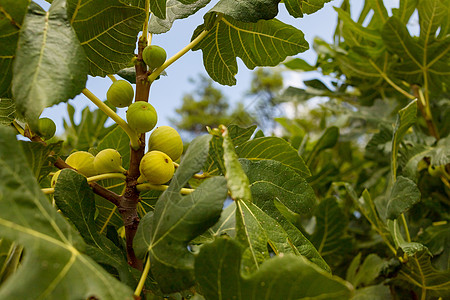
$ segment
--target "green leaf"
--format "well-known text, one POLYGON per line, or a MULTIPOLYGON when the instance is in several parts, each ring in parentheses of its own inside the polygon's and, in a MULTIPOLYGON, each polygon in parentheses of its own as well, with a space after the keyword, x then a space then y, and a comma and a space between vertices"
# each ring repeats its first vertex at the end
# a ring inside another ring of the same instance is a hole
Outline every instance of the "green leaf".
MULTIPOLYGON (((3 72, 0 76, 0 98, 11 98, 12 66, 14 57, 16 54, 18 40, 24 17, 27 11, 27 8, 29 4, 29 0, 1 0, 0 3, 0 68, 3 72)), ((4 99, 0 100, 4 102, 4 99)), ((4 116, 1 113, 0 116, 4 116)))
POLYGON ((277 137, 262 137, 244 143, 235 150, 240 158, 246 158, 250 160, 273 160, 281 162, 284 165, 294 170, 299 175, 305 178, 311 176, 311 174, 308 168, 305 164, 301 156, 299 156, 297 151, 285 140, 277 137))
POLYGON ((0 287, 0 299, 84 299, 94 296, 103 299, 132 299, 132 291, 106 272, 90 258, 82 253, 87 246, 79 235, 63 217, 51 205, 46 196, 42 193, 24 159, 24 154, 16 140, 14 133, 8 128, 0 127, 0 229, 3 237, 23 245, 25 249, 25 255, 20 268, 12 277, 0 287))
POLYGON ((431 160, 430 161, 431 165, 436 166, 446 165, 450 163, 450 136, 445 137, 439 140, 434 148, 428 153, 427 152, 427 156, 429 156, 431 160))
POLYGON ((398 151, 399 145, 405 135, 411 126, 416 122, 417 110, 417 100, 414 100, 405 107, 398 112, 397 118, 395 126, 394 131, 392 142, 391 168, 392 176, 392 180, 396 181, 397 161, 398 151))
POLYGON ((427 251, 422 251, 413 255, 398 273, 398 278, 403 281, 405 281, 416 286, 421 291, 422 295, 446 298, 450 296, 450 272, 448 269, 445 271, 438 271, 431 265, 430 256, 427 251))
POLYGON ((26 159, 29 166, 34 175, 38 182, 39 182, 46 176, 54 169, 53 164, 56 160, 55 154, 59 153, 62 146, 62 141, 53 144, 45 145, 40 143, 20 141, 20 144, 25 154, 26 159))
POLYGON ((353 291, 350 284, 337 277, 332 276, 301 257, 290 255, 277 256, 263 263, 258 271, 249 276, 242 277, 240 270, 242 251, 237 243, 229 239, 221 238, 212 243, 203 246, 195 262, 195 275, 200 285, 201 290, 206 299, 281 299, 285 300, 294 299, 350 299, 353 291))
POLYGON ((396 246, 396 249, 400 248, 404 253, 410 257, 421 251, 425 251, 424 250, 428 251, 426 247, 422 244, 415 242, 409 242, 405 241, 399 226, 397 220, 387 220, 387 226, 396 246))
POLYGON ((407 211, 415 204, 420 201, 421 195, 420 191, 416 185, 412 180, 405 177, 399 176, 395 182, 391 190, 387 205, 387 209, 386 216, 389 219, 396 219, 403 213, 407 211))
POLYGON ((15 115, 15 104, 13 100, 8 98, 0 98, 0 125, 8 126, 14 121, 15 115))
POLYGON ((390 290, 388 286, 382 284, 371 286, 369 286, 355 290, 355 296, 351 299, 354 300, 388 300, 392 299, 391 291, 390 290))
POLYGON ((118 0, 103 1, 99 0, 92 1, 88 0, 68 0, 68 13, 70 21, 86 54, 89 64, 89 74, 93 76, 104 76, 108 74, 114 74, 120 70, 128 67, 134 55, 138 33, 142 28, 145 16, 145 10, 130 3, 124 3, 118 0))
POLYGON ((283 63, 286 67, 292 70, 293 70, 306 71, 304 72, 316 70, 316 67, 312 66, 309 64, 304 60, 300 58, 295 58, 283 63))
POLYGON ((13 70, 12 91, 17 111, 26 117, 28 121, 35 122, 44 108, 73 98, 83 90, 87 79, 88 67, 86 57, 74 31, 70 25, 66 12, 66 2, 62 0, 53 1, 48 13, 35 6, 29 10, 21 27, 18 48, 14 61, 13 70))
POLYGON ((185 1, 172 0, 168 0, 166 5, 166 9, 165 18, 160 18, 155 15, 152 15, 149 22, 149 31, 155 34, 159 34, 164 33, 170 30, 173 24, 176 20, 186 18, 194 14, 199 10, 208 4, 212 0, 204 0, 190 1, 193 3, 181 3, 185 1))
POLYGON ((287 233, 293 245, 297 248, 299 253, 303 255, 325 270, 329 270, 329 267, 308 239, 303 234, 299 229, 289 222, 287 218, 293 215, 307 213, 311 211, 316 202, 314 191, 307 183, 305 179, 301 177, 291 169, 283 165, 279 162, 270 160, 256 161, 251 161, 244 159, 240 159, 241 164, 249 179, 254 203, 268 215, 279 223, 287 233))
POLYGON ((134 241, 135 253, 140 257, 144 257, 147 252, 151 260, 152 274, 164 293, 168 293, 186 289, 194 284, 193 271, 195 257, 187 248, 189 242, 215 224, 220 216, 224 201, 227 195, 226 182, 223 177, 213 177, 206 180, 191 194, 182 196, 180 190, 194 174, 200 170, 204 164, 207 156, 211 135, 203 135, 193 140, 190 145, 168 188, 161 196, 156 204, 154 212, 146 215, 141 219, 134 241))
MULTIPOLYGON (((193 49, 194 51, 201 49, 203 52, 203 60, 206 70, 212 79, 224 85, 233 85, 237 83, 234 77, 238 72, 236 58, 240 57, 248 69, 253 69, 257 66, 274 66, 278 64, 288 56, 306 51, 309 47, 301 31, 276 19, 268 20, 261 20, 255 23, 246 23, 235 20, 225 15, 193 49)), ((193 39, 205 29, 205 25, 201 25, 194 32, 193 39)))
POLYGON ((193 241, 193 244, 203 244, 213 242, 214 240, 222 235, 227 235, 233 238, 235 237, 236 211, 236 202, 233 202, 224 209, 221 214, 220 218, 216 224, 208 229, 207 231, 198 237, 193 241))
POLYGON ((407 24, 417 6, 419 2, 419 0, 400 0, 400 5, 398 9, 393 9, 393 15, 395 16, 403 22, 401 23, 407 24))
POLYGON ((335 198, 327 198, 322 200, 321 200, 315 211, 316 223, 316 228, 310 239, 319 253, 329 264, 333 263, 335 264, 347 253, 351 250, 352 242, 351 238, 346 233, 348 224, 347 217, 339 206, 335 198))
POLYGON ((152 13, 153 14, 159 18, 164 19, 166 18, 166 1, 168 0, 152 0, 154 1, 150 1, 150 10, 152 13))
POLYGON ((94 220, 95 212, 94 194, 85 177, 74 171, 69 169, 65 169, 59 174, 55 189, 54 198, 58 207, 64 214, 73 223, 80 233, 86 243, 93 247, 88 249, 87 253, 99 263, 106 264, 116 269, 122 281, 132 286, 137 284, 131 275, 131 268, 128 264, 123 253, 108 239, 103 235, 99 234, 94 220))
POLYGON ((338 140, 339 136, 339 131, 338 127, 334 126, 327 128, 320 138, 316 143, 314 147, 309 155, 307 161, 309 165, 317 155, 318 154, 322 151, 326 149, 331 148, 335 146, 338 140))
POLYGON ((419 37, 426 43, 426 41, 435 38, 436 32, 443 22, 443 21, 449 17, 448 7, 450 4, 450 2, 446 0, 429 0, 427 1, 422 1, 418 7, 419 20, 420 28, 420 33, 419 37))
POLYGON ((269 248, 273 251, 275 255, 282 255, 288 253, 292 253, 298 255, 299 253, 280 224, 251 202, 239 199, 236 203, 236 238, 246 248, 243 254, 241 265, 243 274, 249 274, 258 269, 261 264, 270 258, 269 248))
POLYGON ((291 16, 298 18, 299 17, 303 17, 303 14, 311 14, 321 9, 324 5, 324 4, 329 2, 332 0, 285 0, 284 2, 286 7, 291 16))
POLYGON ((219 129, 222 131, 223 142, 223 146, 224 154, 223 154, 225 170, 225 177, 227 181, 227 185, 230 192, 231 197, 236 200, 244 200, 250 202, 252 201, 252 197, 250 189, 250 184, 248 179, 240 164, 232 141, 225 126, 219 129))
POLYGON ((355 288, 362 286, 368 286, 373 283, 383 269, 387 266, 387 262, 382 259, 376 254, 370 254, 365 258, 364 262, 360 265, 360 261, 361 253, 359 253, 352 262, 353 268, 348 268, 346 276, 346 280, 350 282, 355 288))
POLYGON ((122 69, 116 73, 120 76, 124 79, 133 84, 136 84, 136 71, 135 67, 129 67, 127 68, 122 69))
MULTIPOLYGON (((425 27, 426 33, 421 32, 422 34, 419 41, 410 36, 405 24, 395 17, 391 17, 384 26, 382 32, 382 36, 385 44, 389 51, 393 52, 402 58, 398 63, 392 65, 391 69, 394 75, 398 78, 412 84, 426 85, 426 89, 436 92, 441 92, 443 88, 442 84, 450 82, 450 37, 446 36, 442 39, 436 40, 431 32, 425 27)), ((430 0, 426 3, 436 3, 441 1, 430 0)), ((428 25, 432 26, 432 22, 428 25)))
POLYGON ((220 0, 210 11, 228 16, 232 18, 237 21, 254 23, 262 19, 269 20, 274 18, 278 13, 278 6, 279 0, 249 0, 245 1, 225 0, 220 0))

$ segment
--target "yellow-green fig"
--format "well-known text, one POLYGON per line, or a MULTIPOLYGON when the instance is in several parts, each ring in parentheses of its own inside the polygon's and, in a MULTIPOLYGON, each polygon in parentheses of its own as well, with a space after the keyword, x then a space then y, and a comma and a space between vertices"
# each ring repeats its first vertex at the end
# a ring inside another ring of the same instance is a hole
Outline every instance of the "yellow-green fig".
POLYGON ((149 131, 153 129, 157 122, 157 114, 155 109, 152 105, 147 102, 143 101, 137 101, 130 105, 128 109, 126 114, 128 123, 130 127, 138 133, 144 133, 149 131))
POLYGON ((69 165, 75 169, 81 174, 87 177, 89 177, 93 176, 97 174, 94 165, 94 157, 91 153, 84 151, 78 151, 73 153, 66 158, 65 162, 69 165))
POLYGON ((46 140, 52 138, 54 135, 56 131, 56 126, 54 122, 51 119, 47 118, 40 118, 38 121, 38 133, 42 138, 46 140))
POLYGON ((166 52, 162 47, 154 45, 150 45, 150 46, 145 47, 142 54, 142 57, 146 65, 148 65, 151 70, 155 69, 161 66, 165 61, 167 56, 166 52))
POLYGON ((146 153, 143 157, 140 163, 139 169, 141 174, 137 181, 140 183, 147 181, 153 184, 162 184, 167 182, 173 177, 174 171, 174 167, 173 162, 169 156, 163 152, 154 150, 146 153))
POLYGON ((127 171, 122 167, 122 158, 120 154, 117 150, 108 148, 100 151, 94 158, 94 166, 98 174, 111 173, 123 173, 127 171))
POLYGON ((57 180, 58 177, 62 170, 58 170, 52 177, 51 182, 51 187, 53 187, 54 188, 56 184, 57 180))
POLYGON ((148 142, 149 151, 158 150, 165 153, 174 161, 180 158, 180 157, 183 152, 183 143, 181 138, 178 132, 173 128, 169 126, 159 126, 152 132, 149 138, 149 144, 148 142))
POLYGON ((445 174, 445 165, 437 166, 429 165, 428 170, 429 174, 434 177, 438 177, 446 175, 445 174))
POLYGON ((108 102, 117 107, 121 108, 129 106, 132 102, 134 97, 134 91, 132 85, 128 81, 122 80, 115 80, 109 88, 106 95, 108 102))

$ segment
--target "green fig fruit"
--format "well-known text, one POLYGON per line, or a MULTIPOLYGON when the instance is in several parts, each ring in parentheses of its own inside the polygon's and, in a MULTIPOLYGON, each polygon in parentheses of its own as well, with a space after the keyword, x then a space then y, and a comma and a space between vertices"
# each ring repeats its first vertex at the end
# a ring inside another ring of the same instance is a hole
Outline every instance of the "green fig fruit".
POLYGON ((154 150, 146 153, 143 157, 140 163, 139 169, 141 174, 137 181, 140 183, 147 181, 153 184, 162 184, 167 182, 173 177, 174 171, 174 167, 173 162, 169 156, 163 152, 154 150))
POLYGON ((57 180, 58 177, 62 170, 58 170, 52 177, 51 182, 51 187, 53 187, 54 188, 56 184, 57 180))
POLYGON ((148 65, 151 70, 155 69, 161 66, 165 61, 167 56, 166 52, 162 47, 154 45, 150 45, 150 46, 145 47, 142 54, 142 57, 146 65, 148 65))
POLYGON ((117 107, 121 108, 129 106, 132 102, 134 97, 134 91, 132 85, 128 81, 122 80, 115 80, 109 88, 106 95, 108 102, 117 107))
POLYGON ((84 151, 78 151, 71 154, 66 158, 65 162, 69 165, 75 169, 81 174, 87 177, 91 177, 92 176, 97 175, 94 165, 94 157, 91 153, 84 151))
POLYGON ((428 170, 429 174, 434 177, 438 177, 446 175, 445 174, 445 165, 437 166, 429 165, 428 170))
POLYGON ((183 143, 181 138, 178 132, 173 128, 169 126, 159 126, 150 134, 148 146, 149 151, 158 150, 165 153, 174 161, 180 158, 183 151, 183 143))
POLYGON ((113 149, 104 149, 97 154, 94 159, 94 167, 98 174, 111 173, 123 173, 127 171, 122 167, 122 158, 120 154, 117 150, 113 149))
POLYGON ((149 131, 153 129, 157 122, 157 114, 155 109, 152 105, 147 102, 141 101, 137 101, 130 105, 128 109, 126 114, 128 123, 130 127, 138 133, 144 133, 149 131))
POLYGON ((52 138, 54 135, 56 131, 56 126, 54 122, 51 119, 47 118, 40 118, 38 121, 38 130, 37 128, 38 133, 42 138, 46 140, 52 138))

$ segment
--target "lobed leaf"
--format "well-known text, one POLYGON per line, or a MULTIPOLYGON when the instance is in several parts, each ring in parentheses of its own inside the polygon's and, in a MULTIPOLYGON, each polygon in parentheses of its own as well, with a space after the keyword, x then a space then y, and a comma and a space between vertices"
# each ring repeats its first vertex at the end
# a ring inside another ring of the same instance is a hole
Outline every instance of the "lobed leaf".
MULTIPOLYGON (((19 36, 27 10, 29 4, 29 0, 1 0, 0 3, 0 68, 3 72, 0 76, 0 110, 2 106, 1 103, 6 98, 10 98, 11 94, 12 68, 13 62, 16 52, 19 36)), ((4 116, 1 113, 0 116, 4 116)))
POLYGON ((386 217, 389 219, 396 219, 403 213, 407 211, 415 204, 420 201, 421 195, 420 191, 416 185, 412 180, 405 177, 399 176, 395 182, 391 190, 390 195, 388 199, 386 217))
POLYGON ((350 284, 322 270, 302 257, 290 255, 278 256, 269 260, 262 264, 259 270, 248 276, 242 276, 240 269, 242 251, 236 242, 229 239, 221 238, 212 243, 203 246, 195 262, 195 276, 199 283, 202 294, 208 299, 298 299, 349 299, 354 291, 350 284))
POLYGON ((19 144, 20 144, 25 155, 26 160, 30 168, 38 182, 39 182, 45 177, 54 169, 53 164, 56 160, 55 154, 59 152, 62 146, 62 141, 56 143, 45 145, 40 143, 20 141, 19 144))
MULTIPOLYGON (((253 69, 257 66, 275 66, 285 59, 287 56, 294 55, 300 52, 306 51, 309 47, 301 31, 276 19, 268 20, 261 20, 255 23, 246 23, 239 21, 227 16, 223 16, 201 41, 192 50, 202 50, 203 54, 203 60, 206 70, 212 79, 224 85, 233 85, 237 83, 234 77, 237 72, 237 65, 236 58, 240 57, 248 69, 253 69)), ((194 32, 193 39, 205 29, 205 25, 201 25, 194 32)))
POLYGON ((51 205, 46 196, 42 193, 24 159, 24 154, 17 141, 13 132, 8 128, 0 127, 0 226, 2 237, 15 241, 24 246, 26 253, 18 271, 0 287, 0 299, 7 299, 85 299, 92 296, 103 299, 132 299, 133 292, 126 286, 110 275, 105 271, 90 258, 83 253, 86 249, 86 245, 78 233, 51 205))
POLYGON ((128 67, 133 57, 136 46, 137 35, 142 28, 142 24, 145 17, 145 10, 137 3, 124 3, 118 0, 103 1, 101 0, 67 0, 69 21, 71 25, 74 29, 83 48, 89 62, 89 74, 93 76, 105 76, 108 74, 114 74, 120 70, 128 67))
POLYGON ((218 3, 209 11, 216 13, 225 15, 230 17, 237 21, 246 22, 250 22, 254 23, 262 19, 269 20, 274 18, 278 13, 278 4, 281 0, 249 0, 245 1, 225 0, 219 0, 218 3))
POLYGON ((285 0, 284 2, 287 10, 292 16, 297 18, 299 17, 303 17, 303 14, 311 14, 321 9, 324 5, 324 4, 329 2, 332 0, 285 0))
POLYGON ((66 11, 66 1, 58 0, 53 2, 47 13, 38 6, 32 5, 26 16, 20 31, 18 46, 13 65, 12 93, 16 104, 17 111, 26 117, 29 122, 35 123, 44 108, 73 98, 84 89, 87 78, 88 66, 85 54, 68 19, 66 11))
POLYGON ((299 175, 305 178, 311 176, 311 174, 308 168, 302 158, 294 148, 285 140, 277 137, 262 137, 244 143, 236 149, 237 155, 241 158, 257 161, 262 160, 275 160, 292 169, 299 175))
POLYGON ((15 117, 15 104, 13 100, 8 98, 0 98, 0 125, 7 126, 8 126, 14 121, 15 117))

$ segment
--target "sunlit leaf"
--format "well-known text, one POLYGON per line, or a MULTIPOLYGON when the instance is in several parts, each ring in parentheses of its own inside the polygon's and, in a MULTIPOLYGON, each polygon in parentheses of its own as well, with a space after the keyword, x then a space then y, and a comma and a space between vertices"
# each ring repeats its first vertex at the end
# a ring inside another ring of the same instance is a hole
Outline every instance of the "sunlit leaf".
POLYGON ((48 13, 37 6, 33 6, 28 12, 21 28, 17 51, 14 58, 12 89, 13 97, 16 103, 16 108, 19 113, 26 116, 29 121, 35 122, 44 108, 73 98, 81 92, 87 80, 88 66, 84 52, 67 17, 66 10, 66 2, 62 0, 53 1, 48 13))
POLYGON ((83 48, 89 62, 89 74, 95 76, 104 76, 108 74, 114 74, 120 70, 128 67, 131 60, 134 56, 138 32, 142 30, 142 26, 145 16, 145 10, 140 7, 124 3, 118 0, 112 0, 108 1, 96 0, 92 1, 88 0, 76 1, 78 0, 67 0, 69 20, 74 29, 83 48))
MULTIPOLYGON (((307 50, 309 46, 304 37, 302 32, 294 27, 283 23, 275 19, 269 20, 261 20, 255 23, 246 23, 237 21, 230 17, 224 16, 208 33, 193 50, 197 50, 201 49, 203 52, 203 60, 206 70, 212 79, 224 85, 233 85, 237 83, 234 77, 238 71, 236 58, 240 57, 248 69, 253 69, 257 66, 274 66, 278 64, 288 56, 293 55, 307 50)), ((199 35, 204 29, 204 25, 200 25, 194 32, 193 38, 199 35)))
POLYGON ((295 17, 303 17, 303 14, 311 14, 321 9, 324 5, 324 4, 329 2, 332 0, 285 0, 284 2, 287 9, 290 14, 295 17))
POLYGON ((269 20, 274 18, 278 13, 278 6, 279 0, 249 0, 245 1, 225 0, 219 0, 217 4, 209 11, 212 12, 223 14, 232 18, 237 21, 246 22, 250 22, 254 23, 261 19, 269 20))

